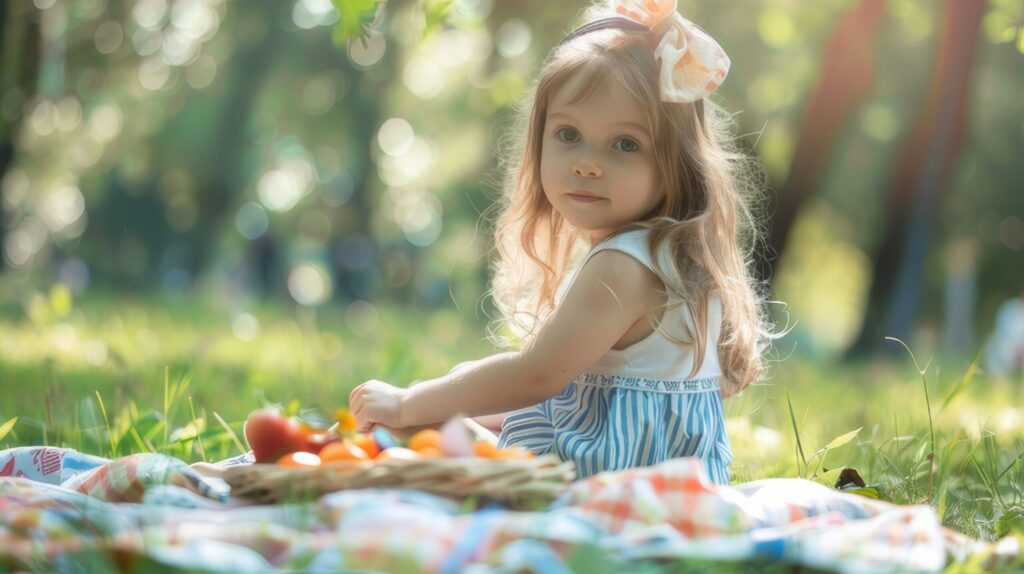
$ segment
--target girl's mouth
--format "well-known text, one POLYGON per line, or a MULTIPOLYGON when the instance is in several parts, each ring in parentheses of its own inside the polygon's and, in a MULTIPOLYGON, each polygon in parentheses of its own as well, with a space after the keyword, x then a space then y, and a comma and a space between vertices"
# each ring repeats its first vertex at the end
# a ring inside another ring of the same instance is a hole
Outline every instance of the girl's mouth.
POLYGON ((570 193, 569 196, 571 198, 575 201, 583 203, 591 203, 600 201, 604 199, 604 198, 599 197, 591 195, 578 194, 570 193))

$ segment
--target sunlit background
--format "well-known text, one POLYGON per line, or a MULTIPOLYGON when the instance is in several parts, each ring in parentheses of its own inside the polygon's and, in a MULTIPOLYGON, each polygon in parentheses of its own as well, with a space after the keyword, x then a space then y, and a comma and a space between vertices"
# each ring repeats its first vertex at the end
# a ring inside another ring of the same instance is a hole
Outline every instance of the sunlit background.
MULTIPOLYGON (((14 0, 4 3, 0 87, 0 166, 2 205, 0 303, 5 318, 47 326, 56 346, 67 345, 96 367, 109 361, 103 341, 78 341, 66 317, 92 298, 150 297, 206 302, 242 344, 261 337, 261 304, 276 304, 300 313, 334 313, 352 336, 374 340, 391 308, 440 313, 443 330, 485 334, 490 234, 485 214, 499 191, 501 145, 541 61, 586 4, 580 1, 394 0, 368 13, 362 39, 358 22, 339 16, 374 3, 356 0, 14 0)), ((984 346, 1000 303, 1024 293, 1024 7, 1020 0, 820 0, 687 1, 680 10, 710 32, 732 56, 733 68, 718 97, 735 115, 737 136, 766 169, 765 210, 775 230, 772 282, 777 321, 793 329, 779 344, 781 352, 833 357, 876 353, 886 335, 907 339, 915 348, 972 357, 984 346)), ((135 333, 137 348, 155 345, 153 331, 135 333)), ((25 352, 13 338, 6 338, 7 359, 25 352)))

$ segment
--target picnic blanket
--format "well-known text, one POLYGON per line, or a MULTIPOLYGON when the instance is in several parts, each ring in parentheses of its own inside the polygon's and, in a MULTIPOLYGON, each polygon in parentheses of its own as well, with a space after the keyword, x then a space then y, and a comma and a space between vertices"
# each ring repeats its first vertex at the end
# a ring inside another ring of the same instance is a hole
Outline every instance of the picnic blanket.
POLYGON ((838 572, 936 572, 951 567, 987 571, 1024 564, 1019 536, 1013 535, 994 543, 978 542, 942 526, 931 506, 902 506, 842 492, 802 479, 770 479, 729 486, 711 484, 697 458, 672 459, 656 466, 598 474, 576 482, 544 510, 520 513, 494 505, 472 510, 451 500, 409 489, 372 489, 341 491, 306 502, 262 506, 231 498, 225 484, 199 474, 182 461, 161 454, 139 454, 107 461, 65 449, 37 447, 0 451, 0 571, 134 571, 178 569, 219 572, 323 571, 349 569, 394 572, 527 572, 622 571, 641 563, 655 568, 682 560, 782 562, 838 572))

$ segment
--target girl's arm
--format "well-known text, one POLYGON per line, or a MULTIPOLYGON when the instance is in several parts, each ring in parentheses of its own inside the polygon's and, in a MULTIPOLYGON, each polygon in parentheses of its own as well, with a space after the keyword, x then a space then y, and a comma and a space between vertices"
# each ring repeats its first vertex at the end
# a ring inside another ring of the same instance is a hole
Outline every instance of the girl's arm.
MULTIPOLYGON (((471 417, 474 421, 488 430, 496 434, 500 433, 501 426, 502 426, 506 417, 514 411, 471 417)), ((468 361, 457 365, 450 370, 450 374, 464 369, 467 367, 478 364, 482 361, 486 361, 498 356, 509 355, 512 353, 503 353, 477 360, 468 361)))
POLYGON ((442 422, 458 414, 472 417, 517 410, 541 402, 562 392, 569 383, 606 353, 636 321, 645 316, 663 286, 655 274, 627 254, 611 250, 598 253, 584 266, 560 305, 540 329, 531 346, 523 351, 496 355, 467 365, 442 377, 417 384, 400 394, 397 426, 414 426, 442 422))

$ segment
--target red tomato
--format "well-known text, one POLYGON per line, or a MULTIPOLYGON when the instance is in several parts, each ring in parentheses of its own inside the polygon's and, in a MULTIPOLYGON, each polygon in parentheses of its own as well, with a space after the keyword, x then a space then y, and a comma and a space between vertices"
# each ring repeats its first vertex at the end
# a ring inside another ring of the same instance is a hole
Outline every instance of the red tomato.
POLYGON ((307 446, 307 438, 301 427, 297 422, 290 418, 282 416, 278 410, 271 408, 255 410, 249 415, 245 423, 243 431, 246 439, 253 451, 257 463, 273 462, 286 454, 302 450, 307 446))

